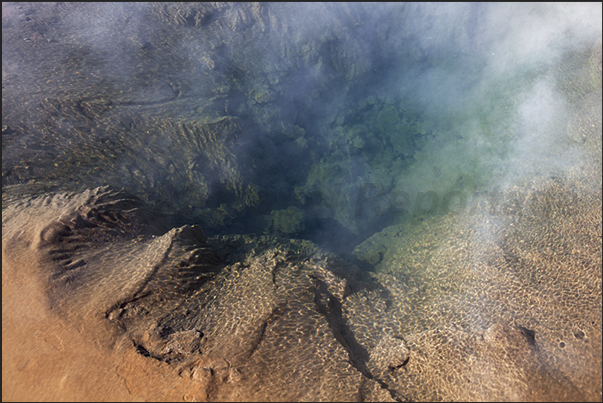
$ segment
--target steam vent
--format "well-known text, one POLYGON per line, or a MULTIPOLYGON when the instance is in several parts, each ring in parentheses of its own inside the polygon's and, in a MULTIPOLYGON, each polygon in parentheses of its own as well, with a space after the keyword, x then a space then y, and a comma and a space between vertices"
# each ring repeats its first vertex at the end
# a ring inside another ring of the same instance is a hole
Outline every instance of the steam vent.
POLYGON ((12 401, 602 401, 602 3, 333 3, 2 3, 2 400, 12 401))

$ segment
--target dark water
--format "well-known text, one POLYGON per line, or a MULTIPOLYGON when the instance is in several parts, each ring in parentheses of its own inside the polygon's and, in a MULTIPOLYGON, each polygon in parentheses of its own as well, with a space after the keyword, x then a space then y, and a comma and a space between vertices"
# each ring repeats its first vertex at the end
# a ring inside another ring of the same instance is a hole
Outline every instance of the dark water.
POLYGON ((311 239, 344 252, 389 224, 431 209, 394 202, 399 192, 407 192, 414 201, 418 192, 435 191, 440 198, 451 190, 469 193, 492 185, 495 165, 502 164, 518 136, 507 108, 545 68, 531 61, 512 74, 493 72, 490 49, 498 39, 495 32, 482 35, 490 10, 474 6, 446 7, 429 17, 419 5, 296 5, 253 8, 231 7, 136 5, 94 6, 93 17, 88 9, 22 5, 11 9, 6 18, 3 47, 4 123, 3 185, 37 179, 123 187, 172 214, 179 223, 201 223, 208 233, 267 233, 311 239), (441 165, 425 152, 459 141, 458 153, 450 153, 441 165), (465 151, 476 136, 494 161, 487 162, 465 151), (411 178, 411 185, 398 183, 400 178, 411 178), (410 171, 422 159, 426 165, 410 171))

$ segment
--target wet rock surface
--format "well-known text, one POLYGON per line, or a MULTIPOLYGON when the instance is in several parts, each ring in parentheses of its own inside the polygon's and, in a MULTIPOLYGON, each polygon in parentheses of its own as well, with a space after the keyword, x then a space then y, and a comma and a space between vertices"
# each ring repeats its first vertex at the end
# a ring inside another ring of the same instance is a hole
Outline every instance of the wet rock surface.
MULTIPOLYGON (((97 326, 109 326, 127 355, 130 350, 152 362, 163 363, 182 377, 204 384, 203 391, 196 399, 314 400, 359 398, 364 393, 388 394, 366 371, 364 375, 354 365, 365 367, 363 349, 354 339, 341 315, 341 305, 353 288, 365 287, 363 282, 354 278, 361 275, 353 265, 336 257, 322 254, 311 243, 291 240, 280 243, 269 237, 225 237, 208 240, 197 226, 176 228, 161 235, 151 223, 160 222, 159 217, 153 217, 139 199, 105 187, 74 194, 47 196, 5 207, 6 249, 9 257, 28 244, 38 260, 38 275, 43 284, 50 311, 77 324, 85 333, 97 326), (30 238, 15 228, 19 236, 13 237, 11 229, 31 219, 38 217, 39 225, 30 238), (223 252, 232 263, 225 263, 210 245, 223 252)), ((143 397, 155 399, 158 395, 141 391, 143 397)))
MULTIPOLYGON (((425 229, 444 235, 448 242, 431 246, 429 252, 394 257, 396 237, 389 237, 384 260, 374 273, 363 271, 353 263, 325 253, 307 241, 247 236, 224 236, 207 239, 198 227, 188 226, 162 231, 158 224, 163 220, 137 198, 106 187, 28 199, 4 206, 3 243, 6 259, 15 259, 27 248, 37 262, 30 274, 41 283, 50 314, 73 323, 88 339, 95 339, 98 325, 109 330, 108 340, 115 339, 112 349, 127 359, 117 370, 132 394, 151 400, 167 396, 161 387, 144 388, 137 382, 140 376, 156 377, 156 371, 171 373, 179 394, 200 400, 407 400, 463 398, 469 400, 492 398, 504 400, 535 399, 546 396, 571 400, 596 398, 596 371, 600 356, 600 240, 596 234, 580 238, 581 251, 569 229, 554 232, 566 236, 549 249, 510 240, 526 238, 537 229, 532 212, 542 207, 536 201, 521 220, 500 224, 501 236, 492 245, 458 232, 458 218, 423 223, 414 234, 425 249, 425 229), (471 241, 473 253, 459 254, 456 248, 471 241), (523 237, 504 237, 507 231, 521 231, 523 237), (547 263, 534 266, 534 259, 548 259, 547 263), (22 225, 35 221, 27 232, 22 225)), ((474 234, 486 222, 483 215, 463 224, 474 234)), ((581 215, 588 226, 601 215, 586 206, 581 215)), ((546 219, 545 232, 553 223, 546 219)), ((410 240, 402 243, 415 248, 410 240)), ((562 216, 559 225, 568 223, 562 216)))

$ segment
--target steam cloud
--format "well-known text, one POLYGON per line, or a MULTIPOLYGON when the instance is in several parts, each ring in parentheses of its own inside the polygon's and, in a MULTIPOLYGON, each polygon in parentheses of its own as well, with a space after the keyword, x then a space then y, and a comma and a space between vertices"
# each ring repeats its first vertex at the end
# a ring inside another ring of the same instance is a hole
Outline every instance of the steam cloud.
MULTIPOLYGON (((143 113, 173 115, 175 119, 204 119, 210 122, 224 115, 237 117, 242 131, 231 145, 233 167, 241 171, 243 187, 249 184, 260 189, 260 209, 237 212, 220 168, 207 169, 207 156, 191 157, 180 167, 171 168, 162 161, 181 157, 160 154, 177 141, 169 135, 152 140, 149 165, 133 167, 129 153, 111 162, 111 168, 99 168, 98 182, 136 187, 137 174, 146 175, 145 184, 133 190, 144 195, 153 193, 160 184, 170 183, 170 189, 188 186, 203 206, 213 210, 227 205, 231 224, 215 231, 262 232, 266 227, 265 218, 284 217, 283 212, 305 210, 306 232, 296 234, 321 242, 340 237, 358 242, 415 209, 391 205, 397 194, 408 194, 413 201, 420 192, 435 192, 440 200, 451 192, 460 192, 471 200, 472 193, 510 187, 516 181, 536 174, 545 176, 579 163, 580 151, 569 149, 564 139, 569 106, 558 90, 558 65, 572 53, 588 50, 601 34, 601 3, 570 4, 315 4, 225 5, 199 12, 185 7, 174 12, 175 5, 127 4, 96 4, 62 13, 60 7, 53 8, 53 22, 60 25, 59 38, 48 29, 20 33, 28 40, 41 36, 49 43, 69 44, 86 56, 82 59, 75 51, 45 61, 21 54, 10 36, 3 35, 3 79, 22 86, 20 92, 3 100, 3 124, 11 128, 16 115, 37 119, 30 105, 54 97, 104 100, 127 109, 137 104, 143 113), (370 123, 370 108, 383 112, 389 105, 398 108, 409 132, 398 135, 384 123, 381 135, 371 129, 385 118, 370 123), (186 170, 190 183, 181 185, 169 172, 186 170), (170 112, 151 111, 152 105, 163 102, 174 107, 170 112), (64 65, 75 65, 88 73, 63 73, 64 65), (171 24, 184 26, 167 37, 161 30, 171 24), (120 171, 114 167, 128 167, 118 180, 105 172, 120 171), (390 151, 367 151, 372 147, 403 151, 392 157, 390 151), (344 171, 337 180, 327 170, 344 171), (329 194, 329 189, 339 186, 338 194, 329 194), (66 94, 61 88, 77 88, 66 94), (393 160, 379 165, 378 159, 393 160)), ((31 143, 41 143, 39 136, 26 132, 3 148, 3 172, 14 172, 31 157, 31 143)), ((59 159, 74 142, 94 148, 113 136, 108 128, 86 134, 87 138, 75 140, 67 135, 53 144, 50 159, 59 159)), ((3 25, 23 24, 27 17, 14 5, 3 3, 3 25)), ((66 120, 56 129, 59 133, 79 123, 66 120)), ((120 118, 126 128, 136 124, 129 116, 120 118)), ((201 220, 211 234, 211 225, 201 220)), ((44 177, 39 169, 33 177, 44 177)), ((13 181, 7 174, 3 184, 13 181)))

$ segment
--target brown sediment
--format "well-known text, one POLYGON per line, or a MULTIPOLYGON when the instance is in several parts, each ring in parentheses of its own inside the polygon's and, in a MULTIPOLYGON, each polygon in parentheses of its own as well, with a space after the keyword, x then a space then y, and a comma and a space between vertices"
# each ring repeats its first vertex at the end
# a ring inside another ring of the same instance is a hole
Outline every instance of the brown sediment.
POLYGON ((105 187, 27 199, 5 205, 3 220, 3 295, 4 365, 7 398, 49 400, 102 398, 160 400, 205 399, 263 400, 274 394, 284 400, 344 398, 356 395, 361 386, 375 396, 389 393, 361 372, 347 360, 354 352, 340 343, 353 342, 353 335, 344 335, 345 323, 330 301, 343 301, 347 292, 346 281, 331 271, 342 273, 342 264, 320 256, 310 243, 292 241, 279 246, 273 238, 257 239, 245 237, 214 239, 211 246, 199 228, 190 225, 161 232, 161 216, 154 216, 143 202, 122 192, 105 187), (323 387, 308 392, 303 385, 320 380, 323 387), (45 380, 37 389, 29 390, 27 385, 35 378, 45 380), (291 378, 301 361, 307 374, 291 378), (214 248, 229 259, 225 267, 214 248), (347 380, 345 389, 337 385, 339 378, 347 380))

